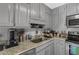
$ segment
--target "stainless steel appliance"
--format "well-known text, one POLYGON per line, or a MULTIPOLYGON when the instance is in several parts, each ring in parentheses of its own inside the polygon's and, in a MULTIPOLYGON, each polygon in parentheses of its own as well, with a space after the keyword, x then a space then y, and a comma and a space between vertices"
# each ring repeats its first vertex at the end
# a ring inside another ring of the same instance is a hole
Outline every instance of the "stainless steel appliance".
POLYGON ((71 55, 79 55, 79 32, 77 31, 69 31, 68 34, 67 41, 66 39, 67 45, 68 49, 67 47, 68 51, 68 54, 71 55))
POLYGON ((66 24, 68 28, 72 28, 75 27, 75 28, 79 27, 79 14, 75 14, 77 15, 71 15, 66 17, 66 24))
POLYGON ((18 45, 17 32, 15 28, 10 28, 9 31, 9 44, 4 47, 7 48, 13 47, 18 45))
POLYGON ((68 35, 66 42, 67 41, 75 43, 78 43, 79 45, 79 32, 75 31, 70 32, 69 30, 68 35))

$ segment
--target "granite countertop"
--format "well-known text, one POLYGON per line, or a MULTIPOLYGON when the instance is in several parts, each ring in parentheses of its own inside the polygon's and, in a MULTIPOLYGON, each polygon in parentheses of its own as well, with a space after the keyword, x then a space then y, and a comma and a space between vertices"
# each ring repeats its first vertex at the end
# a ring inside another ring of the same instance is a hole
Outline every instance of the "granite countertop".
MULTIPOLYGON (((60 38, 52 38, 47 40, 46 40, 39 43, 34 43, 28 40, 27 40, 23 42, 19 43, 19 45, 11 48, 5 49, 2 51, 0 51, 0 55, 18 55, 24 52, 34 48, 39 47, 39 46, 44 44, 54 39, 60 39, 60 38)), ((61 39, 65 39, 66 38, 62 38, 61 39)))

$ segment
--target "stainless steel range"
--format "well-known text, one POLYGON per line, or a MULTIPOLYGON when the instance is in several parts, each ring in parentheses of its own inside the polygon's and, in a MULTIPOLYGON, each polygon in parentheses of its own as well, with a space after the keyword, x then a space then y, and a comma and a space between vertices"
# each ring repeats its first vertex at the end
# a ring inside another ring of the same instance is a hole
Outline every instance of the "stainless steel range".
POLYGON ((70 32, 69 30, 67 40, 65 40, 71 42, 75 43, 79 43, 79 32, 77 31, 72 31, 70 32))

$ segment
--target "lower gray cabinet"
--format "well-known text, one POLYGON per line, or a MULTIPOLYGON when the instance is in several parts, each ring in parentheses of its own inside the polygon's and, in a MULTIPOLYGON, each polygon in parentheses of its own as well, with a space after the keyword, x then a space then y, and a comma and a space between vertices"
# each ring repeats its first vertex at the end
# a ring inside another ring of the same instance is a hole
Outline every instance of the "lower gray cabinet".
POLYGON ((36 55, 45 55, 45 49, 42 50, 36 53, 36 55))
POLYGON ((50 46, 47 46, 45 49, 45 55, 50 55, 50 46))
POLYGON ((62 39, 58 38, 60 39, 54 39, 38 47, 25 52, 24 52, 19 55, 65 55, 66 53, 66 46, 65 41, 66 40, 62 39))
POLYGON ((50 55, 50 46, 48 46, 44 48, 35 54, 39 55, 50 55))
POLYGON ((54 45, 53 42, 50 46, 50 55, 54 55, 54 45))
POLYGON ((69 55, 69 45, 66 41, 66 49, 65 52, 66 50, 66 55, 69 55))
POLYGON ((37 50, 36 55, 53 55, 54 54, 53 41, 49 41, 51 42, 47 42, 46 44, 39 46, 41 47, 36 48, 36 52, 37 50))
POLYGON ((65 40, 63 39, 54 39, 54 55, 65 55, 65 48, 66 50, 65 45, 65 40))
POLYGON ((20 54, 21 55, 35 55, 36 53, 35 54, 35 49, 35 48, 28 51, 26 51, 20 54))

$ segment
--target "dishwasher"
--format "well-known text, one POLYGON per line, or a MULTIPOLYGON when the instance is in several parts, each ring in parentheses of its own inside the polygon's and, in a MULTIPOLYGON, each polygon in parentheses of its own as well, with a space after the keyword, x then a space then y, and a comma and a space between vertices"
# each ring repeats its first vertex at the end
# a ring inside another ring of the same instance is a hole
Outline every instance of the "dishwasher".
POLYGON ((27 51, 20 54, 21 55, 36 55, 36 51, 35 53, 36 49, 34 48, 32 49, 27 51))

